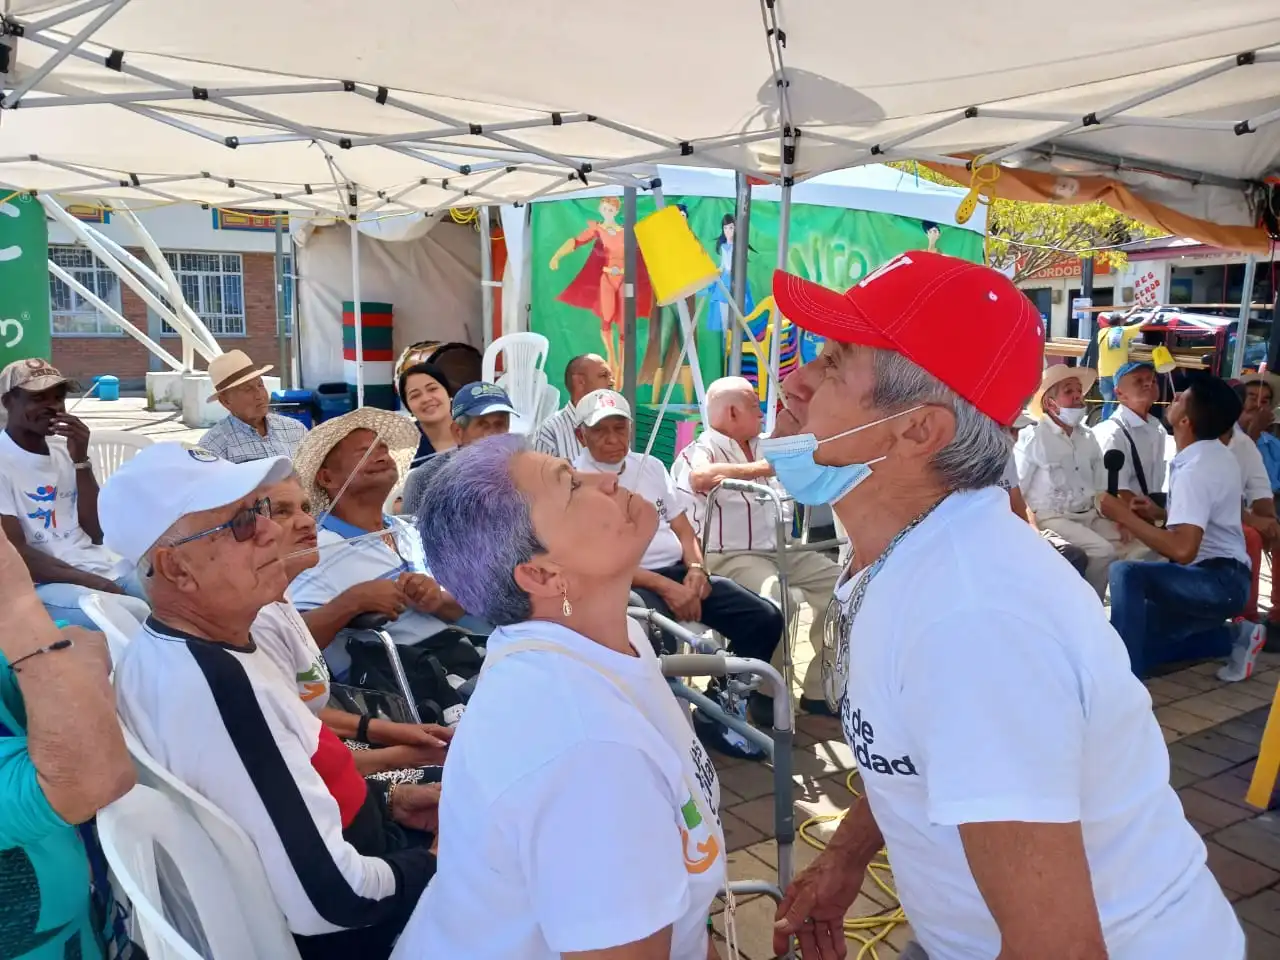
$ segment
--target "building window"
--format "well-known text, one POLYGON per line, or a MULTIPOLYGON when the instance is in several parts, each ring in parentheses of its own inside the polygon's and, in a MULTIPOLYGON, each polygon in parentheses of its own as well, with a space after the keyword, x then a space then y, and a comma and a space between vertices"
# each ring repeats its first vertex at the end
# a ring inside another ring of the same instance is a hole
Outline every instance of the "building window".
MULTIPOLYGON (((185 301, 206 325, 214 336, 242 336, 246 334, 243 288, 243 264, 240 254, 177 252, 167 252, 163 255, 179 281, 185 301)), ((176 335, 176 331, 165 322, 161 331, 166 335, 176 335)))
MULTIPOLYGON (((55 336, 123 335, 123 330, 62 280, 50 274, 51 331, 55 336)), ((121 312, 121 293, 119 280, 87 247, 71 245, 50 245, 48 251, 49 260, 62 268, 116 311, 121 312)))

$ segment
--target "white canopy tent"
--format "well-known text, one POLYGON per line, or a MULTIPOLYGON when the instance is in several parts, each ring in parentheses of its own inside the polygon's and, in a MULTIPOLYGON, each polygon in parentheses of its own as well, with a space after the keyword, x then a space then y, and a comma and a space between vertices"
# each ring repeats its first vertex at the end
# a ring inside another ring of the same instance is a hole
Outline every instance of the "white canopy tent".
POLYGON ((1069 12, 1041 0, 1006 6, 995 17, 939 0, 914 5, 909 25, 898 10, 830 0, 700 0, 654 0, 641 10, 611 2, 566 10, 545 0, 482 0, 448 5, 392 0, 373 5, 342 0, 75 0, 0 0, 11 45, 0 125, 0 181, 24 188, 124 198, 160 197, 351 214, 521 200, 577 185, 630 181, 636 162, 726 167, 781 181, 883 159, 971 154, 1065 174, 1101 171, 1189 215, 1235 226, 1256 223, 1262 180, 1280 164, 1280 22, 1274 0, 1182 0, 1079 0, 1069 12))

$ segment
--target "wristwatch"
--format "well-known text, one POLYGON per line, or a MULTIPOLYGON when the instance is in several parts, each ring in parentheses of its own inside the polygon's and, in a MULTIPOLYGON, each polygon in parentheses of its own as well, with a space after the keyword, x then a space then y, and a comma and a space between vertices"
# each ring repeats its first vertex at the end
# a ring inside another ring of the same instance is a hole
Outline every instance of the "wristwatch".
POLYGON ((707 572, 705 567, 701 562, 696 562, 687 565, 687 570, 692 571, 696 570, 703 573, 705 575, 707 572))
POLYGON ((74 468, 76 471, 87 470, 92 470, 92 461, 87 459, 83 461, 77 461, 73 463, 74 468))

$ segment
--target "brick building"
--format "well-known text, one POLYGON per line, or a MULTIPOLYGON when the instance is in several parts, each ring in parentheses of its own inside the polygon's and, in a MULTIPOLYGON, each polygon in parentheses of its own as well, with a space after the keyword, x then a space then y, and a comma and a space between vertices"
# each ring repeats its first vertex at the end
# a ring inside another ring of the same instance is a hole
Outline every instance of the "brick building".
MULTIPOLYGON (((211 213, 196 206, 173 206, 140 213, 139 218, 158 243, 181 284, 188 304, 199 314, 224 350, 242 349, 257 363, 279 364, 274 241, 272 230, 229 229, 211 213)), ((55 277, 50 277, 52 361, 61 371, 86 383, 101 373, 116 375, 125 389, 141 389, 147 371, 167 369, 166 365, 55 277)), ((49 257, 180 360, 182 341, 149 307, 60 225, 50 224, 49 257)), ((110 222, 92 224, 148 265, 149 261, 129 227, 110 222)), ((291 283, 286 279, 286 330, 292 311, 291 283)), ((286 251, 284 272, 291 275, 291 256, 286 251)))

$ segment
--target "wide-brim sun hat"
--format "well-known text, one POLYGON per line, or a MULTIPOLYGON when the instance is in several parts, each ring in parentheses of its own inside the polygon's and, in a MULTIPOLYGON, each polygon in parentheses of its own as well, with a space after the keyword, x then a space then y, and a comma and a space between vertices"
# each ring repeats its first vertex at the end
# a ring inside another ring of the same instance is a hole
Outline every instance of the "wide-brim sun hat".
POLYGON ((1238 381, 1243 385, 1247 385, 1255 383, 1264 383, 1268 385, 1272 392, 1273 402, 1280 401, 1280 376, 1269 372, 1265 373, 1254 372, 1242 376, 1238 381))
POLYGON ((317 486, 316 478, 321 465, 333 449, 353 431, 364 429, 376 433, 387 446, 398 472, 398 484, 403 481, 419 442, 419 431, 414 420, 389 411, 368 407, 363 407, 348 414, 323 422, 310 431, 296 450, 293 460, 295 471, 304 490, 311 500, 313 513, 318 514, 329 510, 331 506, 328 493, 317 486))
POLYGON ((1032 397, 1027 409, 1027 414, 1038 420, 1044 416, 1043 403, 1044 396, 1049 390, 1070 379, 1075 379, 1079 381, 1084 394, 1088 394, 1097 379, 1097 372, 1093 368, 1080 366, 1071 367, 1061 363, 1046 368, 1040 385, 1032 397))
POLYGON ((246 353, 238 349, 229 351, 212 359, 209 363, 207 372, 213 386, 213 392, 207 397, 207 402, 218 401, 219 394, 262 376, 273 369, 273 364, 257 366, 246 353))

